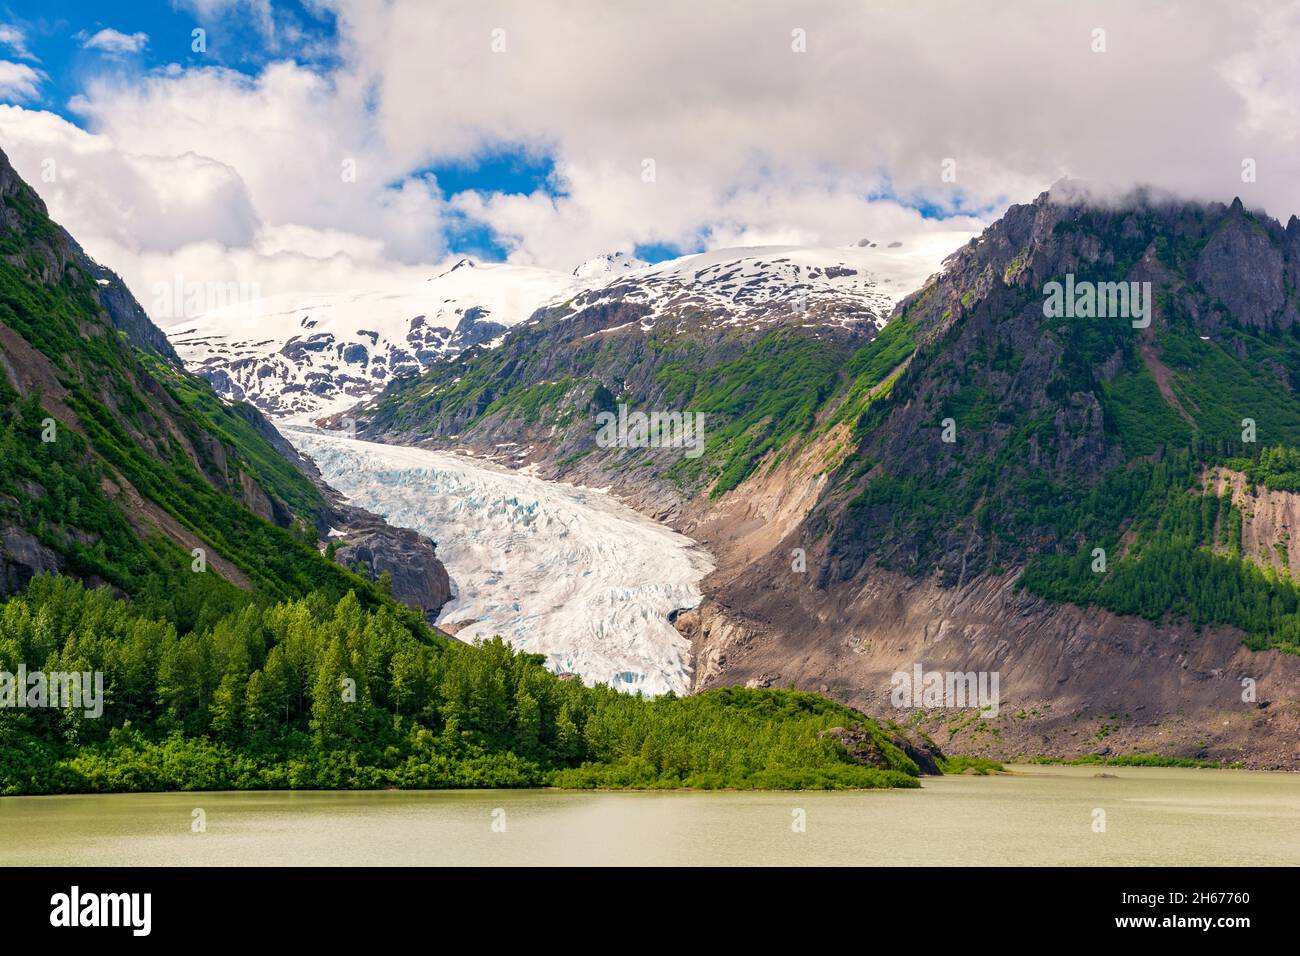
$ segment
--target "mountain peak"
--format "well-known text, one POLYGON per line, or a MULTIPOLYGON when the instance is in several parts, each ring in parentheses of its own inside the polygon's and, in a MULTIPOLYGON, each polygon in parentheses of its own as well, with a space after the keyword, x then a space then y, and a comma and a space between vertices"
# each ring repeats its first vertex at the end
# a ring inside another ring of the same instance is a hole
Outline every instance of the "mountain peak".
POLYGON ((452 267, 427 281, 432 281, 462 269, 472 269, 477 268, 477 264, 471 257, 462 257, 452 267))
POLYGON ((588 260, 573 270, 572 275, 581 279, 597 279, 642 268, 650 264, 623 251, 617 251, 598 256, 588 260))

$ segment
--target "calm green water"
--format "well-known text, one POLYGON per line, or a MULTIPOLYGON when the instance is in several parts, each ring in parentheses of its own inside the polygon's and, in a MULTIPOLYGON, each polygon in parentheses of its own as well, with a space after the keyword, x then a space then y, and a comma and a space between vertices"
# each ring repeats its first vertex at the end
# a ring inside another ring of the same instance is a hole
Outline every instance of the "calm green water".
POLYGON ((1012 776, 927 779, 923 790, 852 793, 585 793, 534 791, 313 793, 222 793, 0 798, 0 863, 15 865, 123 864, 180 865, 267 864, 349 865, 366 864, 457 865, 607 864, 1120 864, 1300 865, 1300 775, 1180 769, 1108 768, 1114 779, 1097 778, 1095 768, 1024 767, 1012 776), (193 810, 204 810, 207 832, 192 832, 193 810), (1105 811, 1105 833, 1093 832, 1095 808, 1105 811), (804 812, 805 832, 795 832, 796 810, 804 812))

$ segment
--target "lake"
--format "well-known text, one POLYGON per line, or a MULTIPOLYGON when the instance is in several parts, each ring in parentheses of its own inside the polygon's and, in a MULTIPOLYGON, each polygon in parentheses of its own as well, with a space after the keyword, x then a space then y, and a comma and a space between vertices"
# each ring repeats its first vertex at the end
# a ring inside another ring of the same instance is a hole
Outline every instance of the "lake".
POLYGON ((743 864, 940 865, 1300 865, 1300 775, 1243 771, 1137 768, 1020 767, 1011 776, 926 778, 922 790, 824 793, 473 791, 138 794, 0 798, 0 863, 11 865, 651 865, 743 864), (201 810, 206 832, 194 832, 195 811, 201 810))

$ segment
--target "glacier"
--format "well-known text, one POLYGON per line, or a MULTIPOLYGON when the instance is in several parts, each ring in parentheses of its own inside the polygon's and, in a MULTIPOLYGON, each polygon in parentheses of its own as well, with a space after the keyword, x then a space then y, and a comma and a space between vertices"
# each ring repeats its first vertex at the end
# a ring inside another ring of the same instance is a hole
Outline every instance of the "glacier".
POLYGON ((499 635, 521 650, 545 655, 550 670, 578 674, 584 682, 651 694, 690 691, 690 643, 668 622, 671 612, 694 607, 701 601, 700 581, 713 567, 712 557, 694 541, 626 507, 601 490, 548 481, 459 454, 368 442, 308 428, 281 426, 286 437, 317 464, 327 482, 357 504, 433 539, 452 580, 454 598, 440 613, 437 624, 465 624, 455 635, 466 642, 499 635))

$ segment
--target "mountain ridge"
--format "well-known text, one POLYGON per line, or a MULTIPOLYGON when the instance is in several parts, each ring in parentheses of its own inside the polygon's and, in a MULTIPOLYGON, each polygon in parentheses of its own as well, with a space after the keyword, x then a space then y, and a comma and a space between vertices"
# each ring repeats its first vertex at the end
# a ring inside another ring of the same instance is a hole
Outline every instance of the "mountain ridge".
POLYGON ((646 321, 689 304, 699 315, 725 313, 729 321, 780 322, 772 307, 785 308, 789 286, 800 290, 799 309, 823 322, 832 314, 843 324, 885 313, 902 290, 938 266, 934 236, 913 242, 833 248, 771 246, 717 249, 651 264, 619 252, 597 257, 568 272, 463 258, 439 273, 403 288, 306 296, 286 295, 259 297, 252 291, 214 289, 210 297, 222 307, 167 322, 164 330, 189 367, 205 377, 227 398, 250 401, 268 414, 302 423, 333 415, 377 394, 392 381, 422 374, 430 366, 472 348, 492 346, 508 330, 558 307, 580 310, 603 302, 638 301, 647 306, 646 321))
POLYGON ((812 694, 729 690, 682 700, 671 694, 652 700, 561 678, 497 638, 468 646, 428 625, 446 597, 447 578, 430 541, 344 504, 254 407, 224 402, 207 382, 155 348, 137 306, 113 316, 99 274, 0 155, 0 686, 0 794, 200 790, 518 787, 816 789, 918 787, 920 774, 942 772, 943 754, 933 743, 812 694))
MULTIPOLYGON (((1233 544, 1254 497, 1201 494, 1210 464, 1273 481, 1260 445, 1300 446, 1300 346, 1296 338, 1300 220, 1283 225, 1234 203, 1191 204, 1143 192, 1100 206, 1068 182, 1009 212, 947 259, 943 272, 900 301, 878 333, 816 345, 823 375, 767 341, 704 340, 683 389, 670 390, 672 362, 644 357, 662 351, 663 318, 646 328, 644 304, 617 298, 594 303, 570 316, 544 315, 512 332, 494 352, 438 367, 352 412, 366 436, 498 455, 503 443, 517 443, 507 462, 555 479, 605 486, 637 508, 703 541, 719 558, 702 606, 676 618, 694 645, 697 689, 736 683, 817 689, 884 717, 890 674, 932 654, 955 670, 1007 667, 1015 715, 957 733, 945 747, 1002 760, 1025 752, 1078 757, 1115 743, 1270 767, 1297 766, 1286 737, 1300 726, 1300 659, 1292 653, 1300 567, 1263 568, 1233 544), (630 407, 705 410, 716 416, 704 465, 694 473, 681 455, 594 448, 593 414, 622 401, 630 407), (1136 329, 1129 318, 1046 317, 1044 289, 1069 274, 1085 282, 1150 282, 1156 302, 1150 326, 1136 329), (1111 634, 1128 634, 1108 674, 1078 677, 1090 656, 1110 661, 1111 634), (1266 712, 1241 699, 1245 678, 1258 681, 1266 712), (1093 546, 1108 552, 1110 574, 1090 573, 1093 546), (572 371, 612 377, 578 391, 572 371), (1241 442, 1246 418, 1259 424, 1259 444, 1241 442), (593 338, 630 337, 617 350, 589 345, 593 338), (1077 736, 1081 719, 1103 736, 1077 736), (935 647, 936 635, 957 635, 951 646, 935 647), (886 610, 861 603, 869 592, 886 610)), ((801 349, 813 340, 809 330, 782 329, 801 349)), ((665 311, 669 329, 685 302, 665 311)))
POLYGON ((1006 758, 1020 752, 1081 756, 1119 744, 1243 761, 1251 766, 1294 767, 1298 757, 1285 742, 1296 727, 1300 663, 1294 655, 1264 649, 1288 618, 1261 619, 1253 634, 1238 602, 1256 592, 1292 599, 1290 578, 1275 584, 1231 549, 1231 527, 1252 504, 1196 496, 1200 461, 1225 461, 1245 469, 1258 448, 1241 443, 1241 419, 1255 417, 1270 442, 1300 441, 1290 395, 1295 373, 1295 231, 1230 204, 1143 203, 1106 209, 1057 202, 1046 192, 1035 203, 1018 207, 951 259, 944 274, 901 305, 891 321, 913 325, 918 348, 885 401, 872 404, 855 425, 860 447, 796 530, 682 622, 702 658, 723 662, 696 683, 788 681, 798 659, 797 685, 820 687, 830 674, 841 685, 835 695, 876 713, 889 712, 880 690, 904 656, 959 670, 1001 667, 1021 677, 1002 683, 1023 718, 973 725, 988 732, 944 742, 956 750, 1006 758), (1158 293, 1154 321, 1139 332, 1124 318, 1051 321, 1043 317, 1044 284, 1075 272, 1098 281, 1151 281, 1158 293), (790 587, 788 554, 804 548, 814 591, 790 587), (1264 714, 1242 697, 1245 678, 1271 706, 1264 714), (1094 545, 1109 553, 1108 572, 1093 573, 1094 545), (1192 526, 1188 506, 1210 510, 1213 519, 1192 526), (1087 720, 1103 737, 1077 739, 1079 720, 1087 720), (1190 447, 1192 460, 1180 466, 1174 448, 1190 447), (955 442, 943 441, 945 419, 955 427, 955 442), (1022 671, 1023 656, 1039 662, 1022 671))

